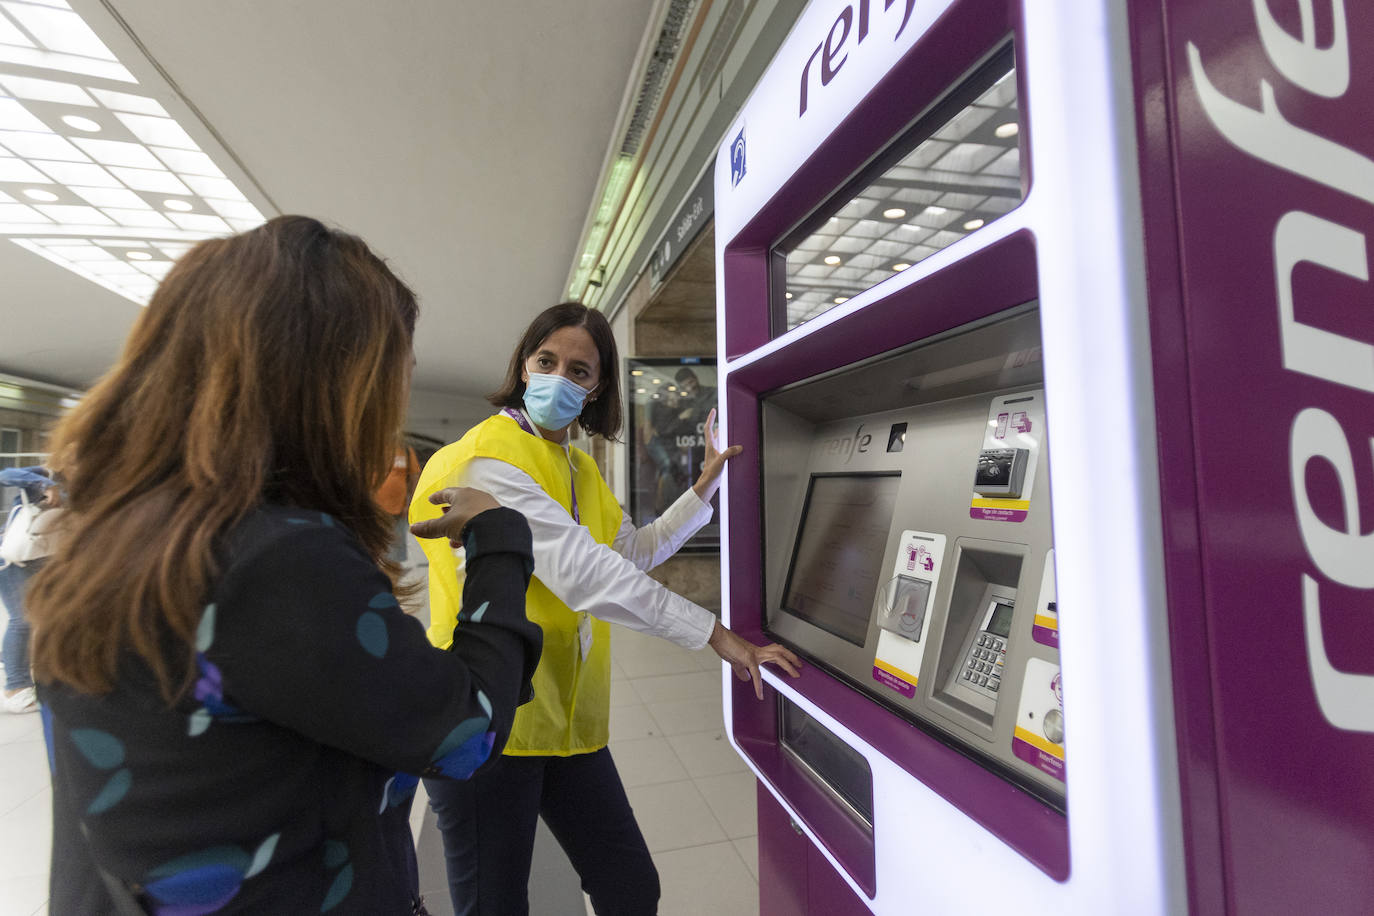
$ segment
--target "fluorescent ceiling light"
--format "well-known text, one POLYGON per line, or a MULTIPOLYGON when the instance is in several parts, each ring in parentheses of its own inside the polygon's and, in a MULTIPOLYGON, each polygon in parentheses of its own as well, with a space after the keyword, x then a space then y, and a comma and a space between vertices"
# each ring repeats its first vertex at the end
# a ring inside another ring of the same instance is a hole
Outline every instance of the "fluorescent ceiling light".
POLYGON ((842 260, 839 256, 832 255, 824 258, 824 263, 828 265, 835 266, 840 264, 842 260))
POLYGON ((883 211, 883 217, 890 219, 899 219, 906 216, 907 210, 900 208, 890 208, 883 211))
POLYGON ((1009 122, 999 125, 994 131, 995 136, 999 138, 1009 138, 1017 135, 1019 131, 1019 125, 1015 122, 1009 122))
POLYGON ((0 144, 17 156, 29 160, 49 160, 83 162, 90 161, 83 153, 57 134, 0 130, 0 144))
POLYGON ((174 93, 170 86, 143 87, 65 0, 0 0, 0 236, 136 302, 145 303, 173 261, 200 239, 253 228, 264 222, 263 214, 213 160, 229 158, 221 149, 202 150, 192 135, 154 95, 174 93))
POLYGON ((981 219, 976 218, 968 221, 963 224, 963 228, 967 230, 972 231, 982 227, 986 223, 981 219))
POLYGON ((75 115, 66 115, 62 117, 62 121, 73 128, 87 132, 97 132, 103 128, 98 122, 91 119, 75 115))
POLYGON ((833 302, 838 305, 848 301, 849 297, 843 296, 838 296, 833 299, 833 302))
POLYGON ((160 168, 151 169, 110 166, 109 171, 124 184, 135 190, 164 194, 173 194, 190 195, 191 191, 173 174, 160 168))
POLYGON ((899 262, 892 266, 893 271, 900 272, 905 270, 911 267, 910 263, 903 262, 899 262))

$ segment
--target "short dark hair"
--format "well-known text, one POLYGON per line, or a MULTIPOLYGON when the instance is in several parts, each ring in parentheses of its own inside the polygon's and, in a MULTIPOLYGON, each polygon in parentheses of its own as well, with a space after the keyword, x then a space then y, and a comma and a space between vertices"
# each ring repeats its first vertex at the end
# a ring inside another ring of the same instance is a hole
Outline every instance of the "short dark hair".
POLYGON ((678 369, 674 377, 676 382, 684 384, 687 379, 691 379, 700 383, 699 377, 690 367, 684 366, 678 369))
POLYGON ((582 327, 589 333, 596 347, 600 364, 600 378, 595 399, 586 404, 577 421, 585 432, 614 441, 622 428, 622 410, 618 370, 619 358, 613 334, 608 321, 602 313, 577 302, 564 302, 546 309, 537 316, 525 330, 511 358, 506 376, 500 388, 487 395, 487 400, 496 407, 522 407, 526 386, 521 377, 524 363, 553 332, 565 327, 582 327))

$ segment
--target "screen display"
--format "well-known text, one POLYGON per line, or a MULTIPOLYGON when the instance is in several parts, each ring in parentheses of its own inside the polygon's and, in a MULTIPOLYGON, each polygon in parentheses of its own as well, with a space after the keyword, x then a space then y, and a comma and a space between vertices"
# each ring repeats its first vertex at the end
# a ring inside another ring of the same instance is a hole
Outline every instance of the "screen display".
POLYGON ((1000 637, 1006 638, 1009 634, 1013 612, 1013 605, 997 602, 994 610, 986 627, 986 631, 1000 637))
POLYGON ((886 561, 886 548, 900 476, 895 474, 812 476, 782 602, 782 609, 856 645, 864 646, 874 601, 886 561))

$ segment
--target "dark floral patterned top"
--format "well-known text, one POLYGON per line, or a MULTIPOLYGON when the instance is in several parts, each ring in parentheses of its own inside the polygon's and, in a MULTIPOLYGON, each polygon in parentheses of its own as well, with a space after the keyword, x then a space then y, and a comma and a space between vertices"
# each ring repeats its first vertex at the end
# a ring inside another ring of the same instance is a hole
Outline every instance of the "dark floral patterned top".
POLYGON ((53 850, 50 909, 55 915, 121 913, 117 898, 160 916, 211 914, 409 914, 416 887, 407 811, 418 777, 466 778, 498 757, 541 652, 541 631, 524 617, 524 596, 532 569, 529 526, 514 510, 496 508, 473 518, 465 532, 466 566, 462 636, 448 652, 431 647, 420 624, 401 611, 387 581, 344 527, 317 512, 265 506, 230 536, 221 574, 198 626, 195 688, 173 709, 161 700, 150 671, 133 656, 124 661, 115 691, 99 698, 52 684, 40 688, 53 771, 53 850))

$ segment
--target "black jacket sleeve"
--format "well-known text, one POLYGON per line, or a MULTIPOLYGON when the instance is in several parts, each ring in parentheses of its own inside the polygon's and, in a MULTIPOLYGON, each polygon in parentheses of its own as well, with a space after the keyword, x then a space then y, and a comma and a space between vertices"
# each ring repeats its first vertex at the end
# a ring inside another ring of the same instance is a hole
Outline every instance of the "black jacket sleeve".
POLYGON ((346 531, 326 525, 302 525, 255 547, 227 570, 199 633, 203 675, 196 691, 212 715, 245 715, 269 720, 320 742, 401 772, 464 779, 498 755, 508 735, 518 702, 530 696, 529 680, 539 659, 542 632, 525 617, 524 596, 532 569, 529 528, 522 515, 510 509, 495 509, 477 515, 466 528, 467 566, 461 638, 450 652, 431 647, 420 624, 402 611, 387 581, 346 531))

